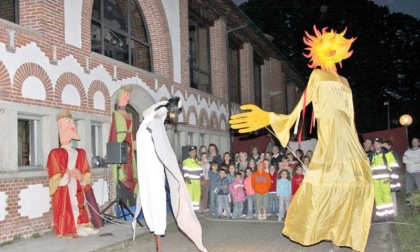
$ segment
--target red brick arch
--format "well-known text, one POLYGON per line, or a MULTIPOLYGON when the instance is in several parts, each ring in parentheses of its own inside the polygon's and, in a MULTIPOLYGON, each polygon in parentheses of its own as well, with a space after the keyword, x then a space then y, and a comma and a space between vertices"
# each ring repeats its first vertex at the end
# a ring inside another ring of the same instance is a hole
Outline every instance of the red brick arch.
POLYGON ((211 112, 209 124, 209 128, 213 129, 214 130, 220 129, 219 128, 219 124, 218 120, 219 121, 217 116, 215 112, 213 112, 215 111, 211 112))
POLYGON ((143 12, 145 19, 147 25, 152 47, 153 63, 154 73, 165 77, 169 79, 173 80, 173 65, 172 44, 170 39, 170 35, 168 23, 163 5, 161 0, 139 0, 139 3, 143 12))
POLYGON ((196 121, 196 125, 199 126, 200 126, 200 123, 197 111, 195 107, 193 106, 189 106, 185 120, 185 121, 189 123, 189 118, 192 113, 195 117, 196 121))
POLYGON ((96 111, 100 111, 100 113, 104 113, 112 111, 111 110, 111 99, 108 88, 106 86, 102 81, 96 80, 91 83, 91 84, 88 90, 87 97, 88 107, 95 110, 96 111), (96 92, 100 92, 104 95, 105 101, 105 111, 94 109, 94 101, 93 102, 94 95, 96 92))
POLYGON ((2 61, 0 59, 0 100, 7 99, 10 95, 12 89, 10 75, 2 61))
POLYGON ((64 89, 66 85, 72 85, 75 87, 79 94, 81 99, 80 109, 84 110, 88 109, 88 105, 87 100, 86 93, 82 83, 79 77, 73 73, 67 72, 61 75, 58 79, 56 83, 54 95, 56 101, 61 103, 61 96, 64 89))
POLYGON ((222 129, 221 126, 222 122, 224 122, 226 126, 226 129, 224 130, 228 130, 229 128, 228 122, 227 121, 226 116, 225 114, 221 114, 219 121, 219 128, 222 129))
MULTIPOLYGON (((21 97, 22 93, 22 89, 23 83, 28 77, 36 77, 41 81, 44 86, 46 94, 46 98, 45 101, 53 101, 53 88, 52 83, 46 71, 39 65, 35 63, 29 62, 21 65, 17 70, 13 78, 13 87, 12 91, 13 95, 17 97, 21 97)), ((29 99, 28 97, 24 99, 29 99)), ((43 101, 38 101, 41 102, 43 101)))
POLYGON ((207 112, 204 108, 200 110, 200 113, 198 119, 197 117, 198 124, 199 126, 204 128, 208 128, 210 127, 209 122, 209 117, 207 112))

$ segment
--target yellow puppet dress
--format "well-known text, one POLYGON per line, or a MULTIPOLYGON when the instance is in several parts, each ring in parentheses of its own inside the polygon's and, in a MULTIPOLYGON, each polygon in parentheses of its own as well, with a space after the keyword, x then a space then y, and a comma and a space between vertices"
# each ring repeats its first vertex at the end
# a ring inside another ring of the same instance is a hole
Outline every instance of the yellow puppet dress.
MULTIPOLYGON (((354 122, 354 115, 351 90, 346 79, 336 74, 321 70, 316 68, 311 74, 306 91, 306 105, 312 102, 317 122, 317 128, 318 142, 303 182, 292 200, 287 216, 283 233, 291 239, 304 245, 309 245, 324 240, 330 240, 335 244, 341 246, 347 246, 359 251, 363 251, 366 245, 370 226, 374 195, 374 188, 368 159, 359 142, 354 122)), ((270 123, 275 133, 282 145, 286 146, 289 140, 289 130, 299 116, 303 103, 303 97, 297 106, 291 114, 286 116, 270 114, 270 123)))
POLYGON ((285 222, 283 233, 292 240, 304 245, 310 245, 325 240, 330 240, 336 245, 350 247, 355 250, 363 251, 367 242, 370 227, 374 195, 374 188, 368 159, 359 142, 354 122, 354 115, 351 90, 346 79, 334 73, 315 68, 311 75, 304 95, 290 115, 279 115, 272 112, 266 112, 253 105, 245 105, 240 108, 251 111, 233 116, 230 122, 233 128, 241 128, 240 132, 251 131, 270 124, 276 136, 283 146, 287 146, 290 134, 290 129, 298 118, 303 107, 312 102, 317 124, 318 142, 304 179, 299 189, 292 199, 285 222))
POLYGON ((231 117, 230 123, 232 128, 239 129, 240 133, 250 132, 269 125, 273 128, 275 134, 283 146, 287 146, 290 135, 290 129, 299 117, 302 109, 312 102, 314 114, 317 121, 317 128, 318 142, 314 152, 303 182, 294 196, 288 210, 283 233, 292 240, 304 245, 309 245, 317 243, 323 240, 331 240, 334 245, 350 247, 354 250, 363 251, 367 243, 370 227, 374 196, 374 186, 368 159, 358 140, 357 134, 354 122, 354 114, 351 89, 346 79, 337 74, 336 63, 342 66, 341 61, 350 57, 354 51, 348 51, 355 38, 348 39, 344 38, 345 30, 339 34, 332 30, 329 33, 325 27, 320 32, 314 25, 315 37, 306 32, 305 44, 309 46, 306 50, 311 51, 305 57, 310 58, 310 68, 322 67, 313 71, 306 89, 297 106, 290 115, 279 115, 261 110, 256 105, 244 105, 240 108, 248 111, 231 117))

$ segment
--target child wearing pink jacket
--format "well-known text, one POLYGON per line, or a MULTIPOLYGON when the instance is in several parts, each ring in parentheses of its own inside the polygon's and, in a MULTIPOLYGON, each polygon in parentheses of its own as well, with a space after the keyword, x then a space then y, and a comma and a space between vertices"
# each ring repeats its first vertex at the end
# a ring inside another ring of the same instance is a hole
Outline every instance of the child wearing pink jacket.
POLYGON ((246 200, 242 178, 242 173, 238 171, 235 175, 235 180, 230 184, 229 189, 230 192, 233 196, 234 207, 233 214, 233 219, 241 217, 243 209, 243 202, 246 200))
POLYGON ((255 191, 252 187, 251 181, 252 173, 252 169, 250 168, 245 169, 246 175, 244 182, 244 186, 246 194, 247 204, 247 215, 246 219, 252 219, 253 217, 254 206, 255 200, 255 191))

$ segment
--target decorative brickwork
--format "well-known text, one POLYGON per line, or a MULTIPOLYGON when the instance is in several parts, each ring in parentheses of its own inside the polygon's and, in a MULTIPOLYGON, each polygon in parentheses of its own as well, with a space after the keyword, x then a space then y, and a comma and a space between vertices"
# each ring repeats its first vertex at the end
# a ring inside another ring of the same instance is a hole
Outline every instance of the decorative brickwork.
POLYGON ((241 82, 241 100, 243 104, 250 103, 255 103, 254 88, 254 81, 253 58, 253 50, 252 45, 248 43, 244 43, 244 48, 240 50, 240 70, 241 78, 240 76, 241 82))
POLYGON ((196 125, 198 126, 200 125, 199 120, 198 114, 196 108, 194 107, 189 107, 188 112, 187 110, 185 121, 189 123, 189 119, 191 116, 192 113, 195 118, 196 120, 196 125))
POLYGON ((228 89, 227 80, 227 74, 226 39, 225 41, 226 35, 226 25, 224 19, 219 19, 214 22, 214 26, 210 28, 210 41, 211 63, 212 89, 212 94, 216 96, 227 100, 228 89))
POLYGON ((168 22, 165 14, 163 5, 161 0, 139 0, 140 5, 144 14, 149 32, 150 38, 152 42, 153 58, 153 69, 155 74, 162 76, 171 80, 173 80, 173 57, 169 31, 168 22))
MULTIPOLYGON (((46 175, 45 177, 35 177, 4 180, 0 180, 0 192, 5 192, 7 197, 6 203, 7 205, 6 209, 7 213, 4 221, 0 221, 0 243, 18 238, 27 238, 34 234, 42 234, 51 231, 53 227, 52 209, 42 215, 42 217, 33 218, 23 217, 20 215, 19 210, 21 207, 19 204, 19 196, 22 190, 27 189, 29 185, 33 185, 42 184, 42 186, 48 188, 48 179, 46 175)), ((107 171, 98 173, 93 172, 92 181, 95 182, 100 179, 104 179, 108 182, 110 195, 109 196, 110 200, 114 198, 114 184, 112 180, 112 175, 107 171)), ((100 208, 106 206, 108 202, 105 202, 100 208)))
POLYGON ((188 11, 188 0, 179 0, 180 18, 180 34, 181 40, 180 44, 181 46, 181 86, 188 87, 190 87, 190 74, 189 61, 190 57, 189 52, 189 35, 188 16, 189 18, 188 11))
MULTIPOLYGON (((48 127, 54 111, 66 109, 83 113, 87 121, 93 118, 102 124, 104 130, 108 130, 112 108, 112 95, 121 85, 134 84, 144 89, 151 101, 164 100, 173 95, 178 95, 183 103, 182 117, 183 121, 182 133, 176 151, 185 143, 188 135, 198 133, 204 137, 193 137, 194 145, 208 144, 209 140, 221 147, 230 145, 222 139, 228 139, 228 90, 226 52, 226 23, 232 22, 222 19, 216 20, 210 30, 211 94, 190 88, 189 47, 188 0, 169 0, 179 2, 180 50, 181 84, 173 82, 174 59, 169 29, 171 21, 166 13, 161 0, 138 0, 144 15, 152 49, 153 71, 149 72, 126 64, 91 51, 91 20, 93 0, 83 0, 81 20, 81 49, 65 43, 65 24, 64 1, 45 1, 19 0, 20 24, 14 24, 0 19, 0 53, 5 56, 0 59, 0 110, 13 107, 13 111, 7 111, 7 115, 15 121, 18 113, 42 115, 44 127, 48 127), (45 100, 22 97, 23 86, 30 77, 38 78, 45 90, 45 100), (73 85, 80 96, 80 106, 63 104, 61 98, 64 88, 68 85, 73 85), (104 110, 94 108, 94 98, 98 91, 104 96, 104 110), (14 31, 14 49, 8 51, 11 37, 9 31, 14 31), (196 116, 196 125, 188 125, 190 115, 196 116)), ((19 194, 30 185, 41 185, 48 188, 48 178, 39 172, 36 177, 19 171, 17 166, 10 170, 0 166, 0 192, 4 192, 7 198, 5 219, 0 222, 0 243, 11 240, 15 237, 29 237, 33 234, 50 231, 53 227, 51 210, 36 218, 22 217, 19 213, 19 194)), ((240 51, 240 62, 234 69, 240 68, 241 103, 254 103, 253 45, 247 42, 240 51)), ((270 67, 265 73, 270 76, 264 76, 265 88, 275 91, 290 91, 288 107, 292 108, 295 104, 295 84, 291 83, 285 90, 280 61, 274 61, 270 58, 270 67)), ((94 168, 92 181, 105 180, 108 186, 110 201, 114 199, 115 184, 108 169, 94 168)), ((2 141, 13 140, 11 144, 17 145, 15 131, 11 131, 13 136, 2 141)), ((91 129, 82 128, 85 138, 90 139, 91 129)), ((231 103, 232 111, 239 111, 237 104, 231 103)), ((48 152, 49 145, 42 150, 45 157, 48 152)), ((209 8, 213 2, 201 1, 209 8)), ((0 123, 7 124, 6 119, 0 117, 0 123)), ((109 203, 105 202, 101 209, 109 203)), ((229 151, 222 148, 222 152, 229 151)))
POLYGON ((29 62, 22 65, 18 68, 14 76, 13 80, 13 88, 11 100, 13 102, 19 102, 32 104, 42 106, 54 107, 55 103, 53 95, 53 88, 52 83, 46 71, 42 67, 37 64, 29 62), (22 88, 24 81, 29 77, 36 77, 41 81, 44 86, 46 95, 46 100, 42 101, 29 98, 22 98, 22 88))
POLYGON ((218 118, 215 112, 213 111, 212 110, 210 117, 210 123, 209 127, 213 130, 219 130, 219 123, 218 118))
POLYGON ((5 192, 7 196, 6 207, 7 214, 5 220, 0 221, 0 242, 7 240, 13 240, 14 238, 27 237, 35 233, 43 233, 52 229, 52 213, 51 211, 44 213, 42 217, 30 219, 27 217, 21 217, 18 210, 22 207, 18 204, 20 191, 28 188, 28 185, 42 184, 44 187, 48 187, 48 179, 40 177, 42 178, 31 178, 7 180, 0 180, 0 191, 5 192))
POLYGON ((88 91, 87 98, 88 102, 88 106, 89 108, 94 109, 94 103, 93 98, 95 93, 100 91, 103 95, 105 99, 105 111, 95 109, 96 112, 97 110, 97 113, 110 113, 111 111, 111 98, 108 90, 106 86, 102 81, 96 80, 91 83, 91 84, 88 91))
POLYGON ((12 89, 10 79, 9 74, 6 68, 1 60, 0 61, 0 99, 3 100, 8 100, 12 89))
POLYGON ((208 128, 209 126, 209 117, 207 111, 204 109, 203 108, 200 112, 199 117, 196 119, 198 120, 197 125, 198 126, 205 128, 208 128))
POLYGON ((55 86, 54 99, 59 103, 61 103, 61 99, 62 93, 66 85, 73 85, 77 90, 80 96, 80 102, 81 100, 80 108, 75 108, 78 110, 86 109, 88 107, 87 104, 87 99, 85 90, 81 81, 79 77, 72 73, 68 72, 67 73, 63 73, 58 79, 55 86))
POLYGON ((230 125, 229 127, 228 122, 226 118, 225 114, 223 114, 220 116, 219 123, 219 128, 222 130, 226 130, 230 128, 230 125), (225 126, 223 128, 222 126, 223 122, 225 126))

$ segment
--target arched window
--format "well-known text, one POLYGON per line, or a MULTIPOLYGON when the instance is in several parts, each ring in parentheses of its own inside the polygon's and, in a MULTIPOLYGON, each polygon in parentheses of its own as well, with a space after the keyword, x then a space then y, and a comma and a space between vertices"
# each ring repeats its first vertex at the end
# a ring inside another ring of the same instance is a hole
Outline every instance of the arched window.
POLYGON ((136 0, 95 0, 93 6, 91 22, 91 50, 117 60, 148 71, 152 71, 152 64, 151 47, 146 24, 141 8, 136 0))

